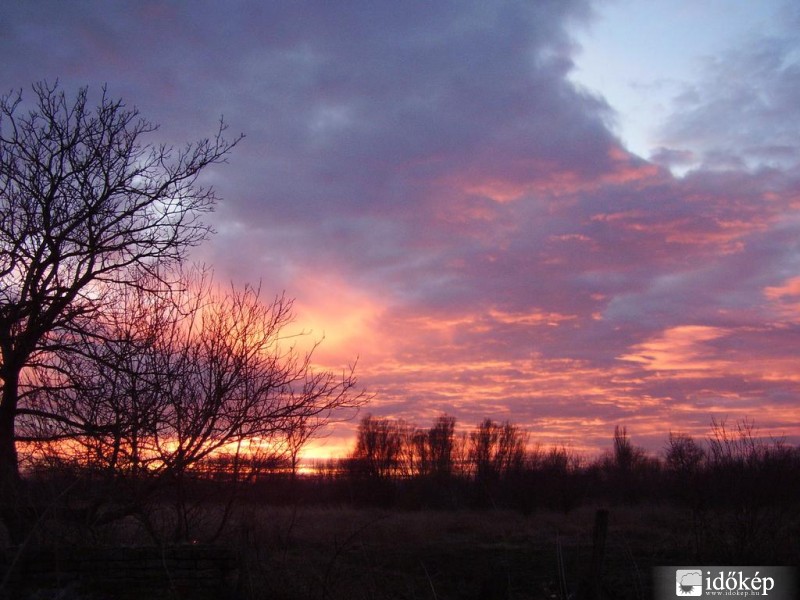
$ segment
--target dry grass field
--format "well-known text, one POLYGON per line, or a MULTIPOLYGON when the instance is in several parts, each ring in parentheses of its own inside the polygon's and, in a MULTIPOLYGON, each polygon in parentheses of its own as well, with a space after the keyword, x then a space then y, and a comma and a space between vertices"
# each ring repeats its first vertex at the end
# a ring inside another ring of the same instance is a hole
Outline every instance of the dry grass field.
MULTIPOLYGON (((548 599, 564 597, 564 583, 573 592, 590 569, 595 508, 589 506, 568 514, 541 512, 525 515, 511 511, 398 512, 378 510, 310 507, 306 509, 274 508, 252 509, 241 521, 239 548, 247 548, 240 566, 243 597, 290 600, 306 598, 331 599, 420 599, 471 598, 548 599)), ((650 598, 650 567, 689 562, 693 553, 694 533, 688 518, 671 508, 641 507, 611 509, 603 566, 603 582, 612 598, 650 598)))
MULTIPOLYGON (((239 508, 216 545, 232 558, 233 565, 218 588, 191 586, 185 590, 168 583, 176 573, 159 575, 160 581, 133 590, 122 575, 114 586, 96 586, 89 577, 77 585, 41 587, 33 580, 13 597, 34 600, 132 600, 140 598, 163 600, 201 599, 242 600, 331 600, 448 599, 567 600, 591 572, 595 518, 600 505, 587 505, 567 513, 541 509, 528 514, 510 510, 405 510, 313 505, 275 506, 253 503, 239 508)), ((601 582, 607 598, 639 600, 651 599, 652 566, 697 564, 794 564, 800 556, 800 514, 762 512, 745 520, 738 513, 705 513, 701 519, 687 509, 651 504, 608 506, 607 534, 601 567, 601 582)), ((100 536, 74 542, 97 550, 153 545, 130 521, 105 530, 100 536)), ((65 558, 76 554, 66 537, 57 542, 65 558)))

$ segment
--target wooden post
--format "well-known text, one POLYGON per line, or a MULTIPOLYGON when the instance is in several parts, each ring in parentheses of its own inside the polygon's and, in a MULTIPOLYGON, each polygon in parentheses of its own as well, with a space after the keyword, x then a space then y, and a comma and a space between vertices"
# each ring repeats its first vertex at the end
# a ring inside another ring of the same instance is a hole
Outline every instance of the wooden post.
POLYGON ((593 542, 591 572, 591 582, 592 598, 600 600, 601 596, 601 586, 602 566, 605 552, 608 524, 608 518, 609 514, 607 509, 598 509, 595 516, 595 520, 593 536, 593 542))
POLYGON ((576 596, 577 600, 602 600, 603 596, 601 580, 602 576, 602 569, 607 535, 609 511, 606 509, 597 509, 595 517, 593 536, 592 556, 590 568, 588 575, 583 581, 576 596))

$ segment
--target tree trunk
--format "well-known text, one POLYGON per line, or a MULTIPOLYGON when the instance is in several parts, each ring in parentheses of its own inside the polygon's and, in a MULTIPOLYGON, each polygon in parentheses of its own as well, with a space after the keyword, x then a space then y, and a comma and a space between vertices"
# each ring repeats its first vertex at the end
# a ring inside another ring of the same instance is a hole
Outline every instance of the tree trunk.
POLYGON ((15 419, 18 401, 19 375, 18 371, 7 371, 4 375, 2 394, 0 401, 0 479, 4 485, 6 481, 19 481, 19 474, 15 438, 15 419))
POLYGON ((19 372, 9 368, 7 364, 0 401, 0 518, 7 529, 12 542, 18 544, 24 540, 27 530, 23 516, 21 497, 22 493, 15 439, 15 419, 19 393, 19 372))

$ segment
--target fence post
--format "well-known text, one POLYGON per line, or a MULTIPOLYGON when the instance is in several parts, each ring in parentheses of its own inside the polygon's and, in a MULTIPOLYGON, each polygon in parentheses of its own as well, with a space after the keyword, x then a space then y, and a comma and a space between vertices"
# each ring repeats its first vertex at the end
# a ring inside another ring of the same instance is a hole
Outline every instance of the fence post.
POLYGON ((595 520, 593 536, 592 562, 591 579, 592 597, 599 600, 601 596, 601 584, 602 568, 605 551, 608 525, 608 518, 609 514, 607 509, 598 509, 595 516, 595 520))
POLYGON ((595 515, 591 563, 588 575, 582 582, 576 596, 576 600, 603 600, 602 582, 601 584, 603 561, 605 552, 608 524, 609 511, 606 509, 598 509, 595 515))

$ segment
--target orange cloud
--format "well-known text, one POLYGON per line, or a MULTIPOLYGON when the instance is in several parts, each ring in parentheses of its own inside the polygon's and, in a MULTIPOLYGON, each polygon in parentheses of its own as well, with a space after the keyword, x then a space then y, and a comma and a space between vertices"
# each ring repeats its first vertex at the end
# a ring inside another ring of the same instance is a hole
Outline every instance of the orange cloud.
POLYGON ((573 315, 566 315, 552 312, 536 311, 514 313, 501 311, 496 309, 490 309, 489 314, 492 320, 505 324, 514 325, 541 326, 543 325, 552 326, 558 326, 561 322, 572 320, 577 317, 573 315))
POLYGON ((794 277, 785 281, 782 285, 764 288, 763 292, 764 296, 771 301, 774 308, 782 318, 792 322, 796 322, 800 321, 800 277, 794 277))
POLYGON ((707 326, 686 325, 672 328, 645 342, 634 346, 630 353, 620 356, 620 360, 638 363, 644 368, 650 371, 671 371, 677 377, 682 373, 691 376, 696 373, 722 370, 728 366, 728 362, 718 358, 716 352, 707 346, 707 343, 722 337, 728 333, 725 329, 707 326))
POLYGON ((764 291, 766 297, 772 300, 782 299, 786 297, 793 297, 800 298, 800 277, 794 277, 785 281, 783 285, 771 287, 767 287, 764 291))
POLYGON ((315 353, 315 362, 330 368, 353 362, 365 349, 373 346, 378 319, 385 309, 383 300, 330 275, 312 273, 294 281, 292 290, 296 293, 294 306, 295 320, 289 335, 298 336, 294 339, 300 347, 309 347, 315 343, 322 341, 315 353))
POLYGON ((694 217, 654 220, 641 210, 631 210, 608 213, 595 214, 591 217, 592 221, 610 223, 621 229, 656 236, 670 243, 692 246, 715 246, 720 254, 732 254, 741 252, 746 248, 741 238, 756 231, 765 231, 769 224, 764 221, 727 220, 719 219, 704 223, 700 222, 694 217))
MULTIPOLYGON (((525 359, 505 359, 497 358, 468 360, 447 354, 433 353, 406 359, 389 359, 369 366, 365 372, 366 379, 377 382, 376 395, 373 408, 381 413, 425 423, 443 412, 458 414, 462 426, 472 426, 482 418, 508 419, 531 431, 534 442, 585 444, 589 438, 605 439, 610 435, 608 415, 620 411, 631 414, 646 408, 649 415, 663 411, 661 399, 644 397, 638 391, 638 383, 627 378, 628 374, 623 367, 613 370, 594 367, 577 360, 553 359, 535 356, 525 359), (408 398, 414 398, 413 406, 406 403, 408 398)), ((657 416, 655 422, 663 424, 663 418, 657 416)))
MULTIPOLYGON (((743 330, 739 331, 707 326, 679 326, 667 330, 643 343, 633 346, 630 352, 620 356, 619 360, 638 364, 648 372, 665 373, 672 379, 701 379, 708 376, 742 378, 752 382, 795 383, 800 382, 800 376, 796 368, 796 360, 792 357, 761 356, 754 350, 743 352, 735 348, 715 348, 709 343, 734 336, 763 333, 757 330, 743 330)), ((724 393, 718 390, 715 395, 718 399, 724 393)), ((735 397, 741 396, 736 392, 735 397)))
POLYGON ((610 164, 601 173, 588 174, 551 160, 539 159, 516 159, 509 165, 511 174, 503 175, 466 172, 444 178, 444 184, 471 195, 478 195, 502 204, 512 202, 533 194, 544 194, 556 196, 568 195, 597 190, 605 186, 620 185, 634 185, 638 182, 650 182, 655 179, 669 176, 657 165, 637 159, 621 148, 613 145, 608 151, 607 157, 610 164))

